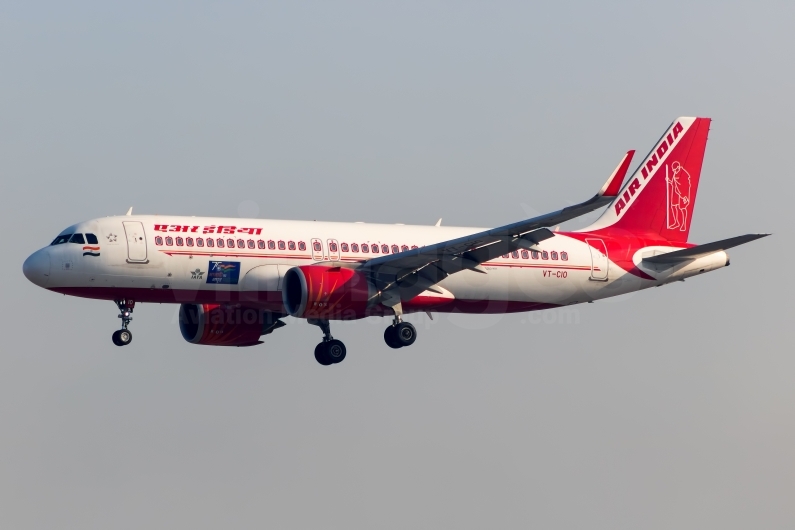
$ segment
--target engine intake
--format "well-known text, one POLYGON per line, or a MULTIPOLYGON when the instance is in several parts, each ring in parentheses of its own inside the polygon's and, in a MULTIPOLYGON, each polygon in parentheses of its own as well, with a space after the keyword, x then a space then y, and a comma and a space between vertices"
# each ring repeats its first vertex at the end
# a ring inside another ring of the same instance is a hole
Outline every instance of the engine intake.
POLYGON ((289 269, 285 274, 282 287, 283 303, 288 313, 293 317, 304 318, 346 320, 367 317, 367 310, 374 302, 376 291, 364 274, 355 270, 341 267, 330 267, 319 265, 306 265, 289 269))
POLYGON ((189 343, 196 344, 222 346, 249 346, 262 343, 259 339, 262 335, 269 333, 285 324, 276 315, 256 308, 233 305, 209 304, 182 304, 180 308, 179 319, 180 330, 184 339, 189 343))

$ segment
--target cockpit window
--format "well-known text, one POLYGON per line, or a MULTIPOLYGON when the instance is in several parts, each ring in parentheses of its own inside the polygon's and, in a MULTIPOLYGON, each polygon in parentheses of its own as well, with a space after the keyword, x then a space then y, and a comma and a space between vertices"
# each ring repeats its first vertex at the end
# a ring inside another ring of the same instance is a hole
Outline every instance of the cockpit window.
POLYGON ((64 235, 60 235, 54 239, 51 245, 56 245, 66 243, 68 242, 72 235, 73 234, 66 234, 64 235))
POLYGON ((86 241, 89 244, 98 244, 98 239, 96 235, 91 233, 85 233, 86 241))
POLYGON ((76 233, 71 237, 69 241, 70 243, 85 244, 85 240, 82 233, 76 233))

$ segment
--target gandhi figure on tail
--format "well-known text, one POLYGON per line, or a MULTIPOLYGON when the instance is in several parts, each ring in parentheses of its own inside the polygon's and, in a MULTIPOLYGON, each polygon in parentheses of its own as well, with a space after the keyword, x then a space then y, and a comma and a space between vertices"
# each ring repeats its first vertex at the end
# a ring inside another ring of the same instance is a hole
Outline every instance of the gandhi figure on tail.
POLYGON ((668 203, 668 229, 674 229, 679 228, 680 231, 687 231, 687 209, 691 202, 690 196, 691 190, 691 182, 689 173, 684 169, 678 161, 674 161, 671 165, 672 174, 668 175, 668 168, 666 165, 666 175, 668 203))

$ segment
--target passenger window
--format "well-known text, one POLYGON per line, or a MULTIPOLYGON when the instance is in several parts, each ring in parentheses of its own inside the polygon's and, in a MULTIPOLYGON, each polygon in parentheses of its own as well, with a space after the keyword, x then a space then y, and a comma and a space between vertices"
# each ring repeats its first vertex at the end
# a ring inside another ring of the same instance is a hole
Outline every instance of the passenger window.
POLYGON ((359 252, 359 248, 358 244, 354 243, 352 243, 351 246, 351 251, 357 253, 359 252))
POLYGON ((248 240, 247 243, 248 248, 251 249, 255 249, 255 244, 254 240, 248 240))
POLYGON ((364 253, 368 253, 369 251, 369 245, 367 244, 362 244, 361 247, 361 252, 364 253))
POLYGON ((393 254, 395 254, 399 253, 399 249, 398 245, 392 245, 392 247, 391 249, 393 254))
POLYGON ((406 245, 402 245, 400 250, 404 252, 409 250, 409 247, 406 245))
POLYGON ((373 253, 377 253, 379 252, 379 248, 378 245, 374 244, 370 246, 373 253))
POLYGON ((549 255, 547 251, 542 251, 541 256, 543 260, 545 260, 549 259, 549 255))
POLYGON ((284 250, 286 249, 286 245, 284 241, 280 240, 279 242, 278 240, 278 249, 280 250, 284 250))
POLYGON ((204 242, 203 238, 197 238, 196 241, 196 246, 199 247, 204 247, 204 242))
POLYGON ((316 252, 320 252, 322 249, 322 247, 320 243, 316 241, 313 244, 313 250, 316 252))
POLYGON ((527 250, 523 250, 522 249, 521 254, 522 259, 527 259, 529 258, 529 254, 527 250))
POLYGON ((329 251, 332 252, 337 252, 337 250, 338 248, 336 243, 332 242, 330 243, 329 244, 329 251))
POLYGON ((69 241, 70 243, 85 244, 85 241, 83 235, 79 233, 76 233, 71 237, 69 241))
POLYGON ((155 244, 158 246, 162 246, 163 244, 163 238, 160 236, 156 236, 155 239, 155 244))
POLYGON ((539 259, 539 252, 534 250, 532 252, 531 250, 531 255, 532 259, 539 259))
POLYGON ((298 242, 298 249, 301 251, 306 251, 306 245, 303 241, 299 241, 301 242, 298 242))
POLYGON ((174 242, 172 237, 169 236, 165 239, 167 247, 168 246, 172 246, 174 242))
POLYGON ((51 245, 56 245, 66 243, 68 242, 72 235, 73 234, 66 234, 64 235, 60 235, 54 239, 51 245))
POLYGON ((226 242, 227 244, 227 248, 235 248, 235 243, 234 239, 230 238, 227 238, 226 242))
POLYGON ((412 244, 411 249, 418 249, 418 246, 417 245, 413 245, 412 244))
POLYGON ((186 240, 186 245, 189 247, 193 247, 194 245, 194 239, 190 237, 187 237, 186 240))
POLYGON ((288 244, 288 250, 296 250, 296 245, 294 241, 289 241, 288 244))
POLYGON ((268 243, 268 249, 273 250, 276 248, 275 243, 273 240, 269 240, 268 243))
POLYGON ((94 245, 98 244, 98 239, 96 235, 91 233, 86 233, 85 235, 87 243, 90 244, 94 245))
POLYGON ((243 249, 241 248, 245 248, 246 245, 244 240, 242 239, 238 239, 237 242, 237 247, 243 249))
POLYGON ((504 259, 508 259, 509 258, 509 254, 507 254, 500 256, 504 259))
POLYGON ((349 245, 346 243, 341 243, 341 251, 344 252, 349 252, 349 245))
POLYGON ((217 241, 217 247, 220 248, 224 248, 224 241, 222 238, 218 238, 217 241))
POLYGON ((382 246, 381 244, 381 249, 382 253, 387 254, 389 253, 389 249, 388 245, 384 244, 382 246))
POLYGON ((176 240, 176 245, 179 246, 183 246, 184 242, 182 237, 177 237, 176 240))
POLYGON ((263 240, 259 240, 258 239, 257 244, 258 249, 265 249, 266 247, 265 241, 263 240))
POLYGON ((551 258, 552 260, 556 260, 558 259, 558 255, 557 251, 552 251, 551 254, 551 258))
POLYGON ((518 259, 519 257, 519 252, 517 251, 513 251, 511 254, 512 258, 514 259, 518 259))
POLYGON ((214 247, 214 240, 211 238, 206 239, 207 247, 214 247))
POLYGON ((566 261, 568 260, 568 256, 567 252, 563 251, 560 254, 561 260, 566 261))

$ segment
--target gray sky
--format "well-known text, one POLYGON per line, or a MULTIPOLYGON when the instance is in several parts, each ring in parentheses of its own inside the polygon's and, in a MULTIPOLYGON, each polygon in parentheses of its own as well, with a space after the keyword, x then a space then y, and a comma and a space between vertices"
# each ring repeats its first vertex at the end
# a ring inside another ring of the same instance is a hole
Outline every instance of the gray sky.
POLYGON ((0 331, 0 522, 2 528, 528 528, 792 528, 795 524, 795 360, 792 353, 793 244, 791 153, 795 136, 793 2, 544 3, 470 2, 287 3, 111 2, 17 2, 0 2, 0 218, 6 228, 0 331), (119 350, 109 339, 119 322, 113 303, 67 298, 34 287, 20 273, 23 259, 73 222, 126 212, 230 216, 405 223, 495 226, 590 197, 629 147, 646 153, 673 118, 683 115, 710 116, 713 122, 691 235, 699 243, 751 232, 775 232, 774 236, 731 251, 732 267, 674 285, 574 309, 525 315, 416 317, 420 339, 411 349, 392 351, 382 343, 383 321, 375 319, 333 326, 348 347, 347 361, 328 370, 311 356, 320 331, 295 319, 256 348, 218 349, 188 345, 179 335, 174 306, 137 306, 131 346, 119 350))

